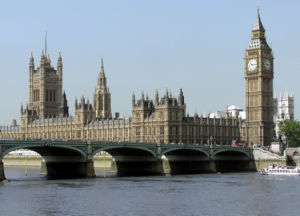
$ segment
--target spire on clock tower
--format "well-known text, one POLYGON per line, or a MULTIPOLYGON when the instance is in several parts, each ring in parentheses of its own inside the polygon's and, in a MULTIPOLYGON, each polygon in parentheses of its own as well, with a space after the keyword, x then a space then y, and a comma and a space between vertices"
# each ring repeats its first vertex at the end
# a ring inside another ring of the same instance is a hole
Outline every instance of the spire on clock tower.
POLYGON ((257 31, 257 30, 261 31, 265 31, 265 30, 262 24, 260 17, 259 8, 257 10, 257 16, 256 21, 253 27, 252 31, 257 31))
POLYGON ((271 50, 271 49, 267 43, 266 40, 265 34, 265 30, 261 21, 259 10, 259 7, 257 10, 257 15, 255 23, 252 29, 252 34, 251 41, 248 47, 248 49, 254 49, 263 48, 271 50))

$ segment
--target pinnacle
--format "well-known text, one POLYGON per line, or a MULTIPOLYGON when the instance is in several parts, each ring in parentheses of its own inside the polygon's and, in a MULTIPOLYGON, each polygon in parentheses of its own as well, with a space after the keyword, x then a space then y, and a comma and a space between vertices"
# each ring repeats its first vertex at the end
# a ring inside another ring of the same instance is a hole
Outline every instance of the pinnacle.
POLYGON ((252 31, 261 30, 261 31, 265 31, 265 30, 262 24, 260 17, 259 8, 257 10, 257 16, 256 21, 253 27, 252 31))
POLYGON ((104 68, 103 57, 101 57, 101 68, 100 72, 103 73, 104 73, 104 68))

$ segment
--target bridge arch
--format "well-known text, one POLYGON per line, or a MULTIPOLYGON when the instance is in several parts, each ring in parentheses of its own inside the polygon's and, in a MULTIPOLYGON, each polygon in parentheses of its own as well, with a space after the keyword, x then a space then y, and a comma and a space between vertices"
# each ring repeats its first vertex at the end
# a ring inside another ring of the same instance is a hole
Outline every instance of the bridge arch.
POLYGON ((194 152, 198 152, 202 153, 207 156, 207 159, 211 158, 210 157, 209 153, 203 150, 198 148, 198 149, 188 147, 184 148, 181 148, 175 147, 173 148, 167 149, 162 152, 162 155, 165 155, 169 153, 174 152, 176 151, 180 153, 180 151, 187 151, 194 152))
POLYGON ((46 166, 47 170, 47 176, 51 178, 65 178, 82 177, 93 176, 93 170, 90 164, 93 164, 88 161, 87 152, 87 146, 85 145, 80 146, 68 145, 67 143, 59 142, 32 141, 31 141, 17 141, 1 142, 1 159, 10 152, 15 150, 22 149, 30 150, 36 152, 42 156, 45 161, 46 166))
POLYGON ((210 155, 209 157, 209 152, 205 151, 205 150, 200 148, 186 147, 178 146, 177 148, 176 146, 169 149, 165 149, 162 153, 163 157, 163 165, 164 171, 165 173, 178 174, 202 173, 206 172, 210 172, 209 161, 210 155))
POLYGON ((233 153, 233 155, 244 155, 248 157, 250 159, 251 157, 250 152, 246 151, 242 149, 235 149, 231 148, 233 149, 224 149, 218 150, 213 153, 212 157, 215 157, 222 154, 233 153))
POLYGON ((161 174, 162 172, 160 168, 161 164, 157 162, 157 156, 156 152, 155 152, 150 149, 145 147, 134 146, 120 145, 118 146, 105 146, 93 147, 92 155, 95 156, 98 152, 103 151, 108 152, 112 157, 112 166, 115 172, 116 171, 118 176, 139 175, 146 175, 161 174))
POLYGON ((110 153, 113 157, 114 153, 118 152, 118 150, 129 153, 132 149, 134 151, 136 150, 140 152, 144 152, 148 153, 154 157, 155 159, 157 156, 157 154, 151 150, 147 148, 142 147, 138 147, 120 146, 108 146, 104 147, 101 147, 94 149, 92 155, 95 156, 98 152, 103 151, 110 153))
POLYGON ((6 149, 2 152, 1 157, 3 158, 9 153, 13 151, 23 149, 27 149, 38 153, 42 156, 48 156, 44 153, 45 151, 50 149, 55 151, 57 149, 65 151, 65 150, 69 151, 70 149, 72 153, 76 153, 81 155, 83 161, 86 160, 86 153, 82 150, 78 148, 70 146, 56 146, 38 145, 33 145, 27 144, 29 145, 22 145, 11 147, 6 149))
POLYGON ((228 172, 247 171, 251 171, 252 169, 252 164, 253 162, 250 153, 251 152, 247 150, 249 149, 238 149, 233 148, 229 149, 221 149, 214 152, 212 157, 215 161, 216 171, 221 172, 228 172))

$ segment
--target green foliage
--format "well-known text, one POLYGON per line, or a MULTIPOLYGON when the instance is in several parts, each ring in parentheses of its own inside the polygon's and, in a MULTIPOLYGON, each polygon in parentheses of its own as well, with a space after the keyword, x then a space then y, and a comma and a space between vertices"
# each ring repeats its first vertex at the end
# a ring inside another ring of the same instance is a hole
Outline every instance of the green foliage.
POLYGON ((300 145, 300 122, 296 120, 286 120, 279 122, 279 130, 280 134, 284 135, 287 139, 288 145, 290 147, 299 147, 300 145))

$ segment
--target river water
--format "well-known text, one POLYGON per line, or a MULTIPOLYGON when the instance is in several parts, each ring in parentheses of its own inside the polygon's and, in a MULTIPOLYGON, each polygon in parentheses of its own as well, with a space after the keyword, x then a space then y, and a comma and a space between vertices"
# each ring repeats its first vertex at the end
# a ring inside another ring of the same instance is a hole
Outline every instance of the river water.
POLYGON ((107 177, 103 179, 103 170, 97 170, 98 177, 94 179, 50 180, 39 176, 40 168, 31 167, 26 170, 22 167, 5 167, 6 176, 11 181, 0 184, 0 216, 104 216, 196 216, 201 215, 208 216, 212 215, 233 216, 275 216, 300 215, 300 177, 286 176, 263 176, 253 173, 210 174, 140 177, 117 177, 112 173, 107 173, 107 177))

